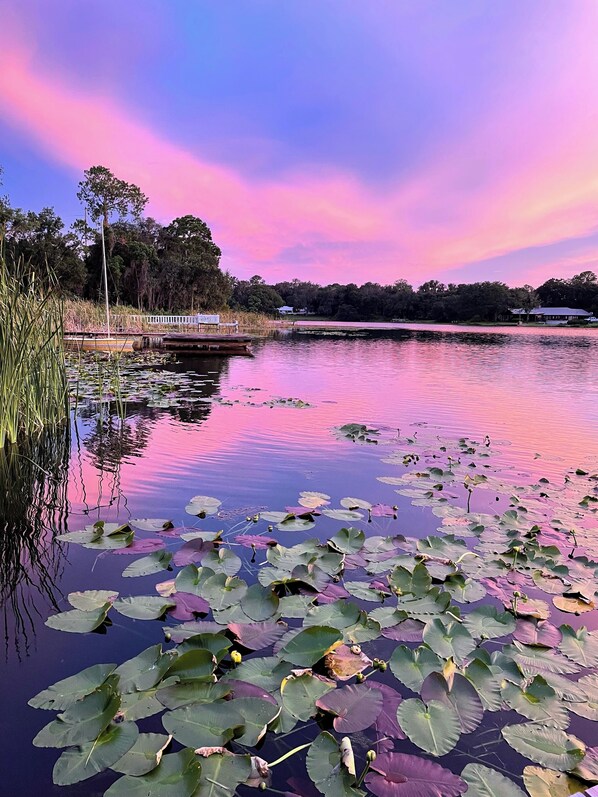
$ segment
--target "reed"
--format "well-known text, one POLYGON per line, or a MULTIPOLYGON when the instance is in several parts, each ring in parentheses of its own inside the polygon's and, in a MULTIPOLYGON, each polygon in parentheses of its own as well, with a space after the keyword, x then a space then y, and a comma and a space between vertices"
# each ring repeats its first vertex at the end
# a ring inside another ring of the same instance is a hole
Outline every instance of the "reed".
POLYGON ((66 373, 62 345, 63 329, 62 306, 53 289, 51 276, 44 285, 23 260, 9 263, 0 252, 0 449, 9 444, 15 444, 21 436, 32 436, 47 428, 63 423, 68 418, 69 410, 66 373))

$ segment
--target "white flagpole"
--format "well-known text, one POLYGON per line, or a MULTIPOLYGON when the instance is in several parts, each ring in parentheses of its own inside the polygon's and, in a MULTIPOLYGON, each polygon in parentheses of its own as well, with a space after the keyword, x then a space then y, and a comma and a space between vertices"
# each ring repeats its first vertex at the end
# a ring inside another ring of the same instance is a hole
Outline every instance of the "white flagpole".
POLYGON ((110 337, 110 317, 108 293, 107 276, 107 267, 104 232, 104 225, 102 220, 101 225, 101 233, 102 255, 103 274, 105 298, 106 322, 108 339, 110 337))

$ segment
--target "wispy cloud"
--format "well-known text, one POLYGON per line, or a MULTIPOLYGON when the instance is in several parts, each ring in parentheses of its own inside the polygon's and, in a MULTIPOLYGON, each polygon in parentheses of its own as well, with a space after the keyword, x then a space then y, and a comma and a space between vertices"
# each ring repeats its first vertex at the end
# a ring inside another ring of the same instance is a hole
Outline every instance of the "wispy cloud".
MULTIPOLYGON (((192 212, 206 218, 225 254, 224 265, 240 276, 258 273, 279 279, 295 276, 321 281, 391 281, 402 276, 417 281, 479 263, 479 277, 498 278, 501 274, 485 272, 483 262, 501 256, 514 258, 502 265, 511 282, 521 283, 542 273, 541 261, 514 275, 517 252, 586 236, 598 225, 598 137, 594 136, 598 100, 598 54, 581 13, 569 20, 562 34, 576 59, 564 63, 560 55, 546 65, 546 72, 522 79, 520 92, 489 105, 469 129, 430 147, 425 163, 386 184, 374 184, 347 168, 298 165, 278 170, 267 179, 255 179, 227 163, 214 161, 197 147, 185 147, 140 119, 126 104, 104 93, 84 92, 67 79, 42 68, 16 36, 0 54, 0 107, 4 119, 49 159, 70 169, 74 177, 94 163, 106 164, 121 177, 139 184, 151 199, 150 211, 161 219, 192 212)), ((259 141, 267 159, 268 139, 259 141)), ((546 265, 555 268, 554 257, 547 254, 546 265)))

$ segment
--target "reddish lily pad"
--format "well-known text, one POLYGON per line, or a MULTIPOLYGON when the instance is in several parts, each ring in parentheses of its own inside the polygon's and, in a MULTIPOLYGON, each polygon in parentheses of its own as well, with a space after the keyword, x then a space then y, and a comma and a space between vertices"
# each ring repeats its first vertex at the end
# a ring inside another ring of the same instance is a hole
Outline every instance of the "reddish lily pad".
POLYGON ((333 723, 335 730, 340 733, 352 733, 369 727, 375 723, 383 708, 383 695, 381 690, 369 688, 365 684, 346 686, 328 693, 316 701, 316 705, 321 709, 335 715, 333 723))
POLYGON ((379 797, 458 797, 466 792, 467 784, 459 777, 437 763, 417 756, 395 753, 382 753, 374 761, 365 781, 371 793, 379 797))

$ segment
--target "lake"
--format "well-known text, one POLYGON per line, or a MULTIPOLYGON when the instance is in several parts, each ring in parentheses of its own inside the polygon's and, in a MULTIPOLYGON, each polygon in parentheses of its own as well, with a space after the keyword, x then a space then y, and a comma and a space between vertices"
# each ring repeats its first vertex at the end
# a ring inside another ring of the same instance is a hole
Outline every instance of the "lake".
MULTIPOLYGON (((558 480, 568 468, 582 466, 598 454, 598 333, 573 329, 480 328, 422 325, 360 331, 348 327, 340 333, 324 327, 316 332, 298 331, 255 342, 253 357, 194 358, 166 367, 169 372, 188 375, 196 391, 191 405, 164 408, 131 401, 124 424, 105 412, 101 420, 82 405, 70 440, 63 487, 67 497, 50 521, 45 517, 32 545, 42 553, 35 562, 27 553, 15 594, 15 568, 2 568, 6 653, 0 666, 3 698, 1 719, 3 791, 7 794, 100 795, 114 778, 110 773, 65 789, 52 785, 52 769, 57 750, 31 747, 32 738, 51 717, 26 705, 32 695, 57 680, 97 662, 118 662, 163 639, 160 622, 130 621, 116 614, 107 634, 64 634, 45 627, 44 620, 53 610, 48 596, 53 595, 61 612, 68 608, 65 595, 73 590, 112 589, 131 594, 154 591, 155 575, 123 587, 121 573, 132 557, 104 555, 74 545, 56 544, 44 524, 74 531, 98 520, 126 522, 131 518, 170 518, 176 526, 193 523, 184 507, 193 495, 216 496, 222 503, 222 520, 206 519, 205 528, 230 527, 261 511, 296 506, 300 490, 327 493, 335 507, 344 496, 362 497, 373 503, 398 505, 398 518, 376 518, 367 533, 424 536, 434 533, 440 523, 427 506, 417 506, 376 478, 393 471, 380 459, 393 450, 393 436, 489 439, 496 451, 494 463, 505 480, 524 483, 542 477, 558 480), (333 434, 333 428, 354 422, 381 430, 386 446, 359 445, 333 434)), ((473 495, 472 511, 504 512, 509 500, 473 495)), ((590 744, 598 743, 591 721, 576 719, 576 732, 590 744)), ((340 524, 323 518, 322 537, 335 533, 340 524)), ((276 535, 285 545, 294 545, 301 535, 285 532, 276 535)), ((522 759, 514 754, 512 767, 521 769, 522 759)))

